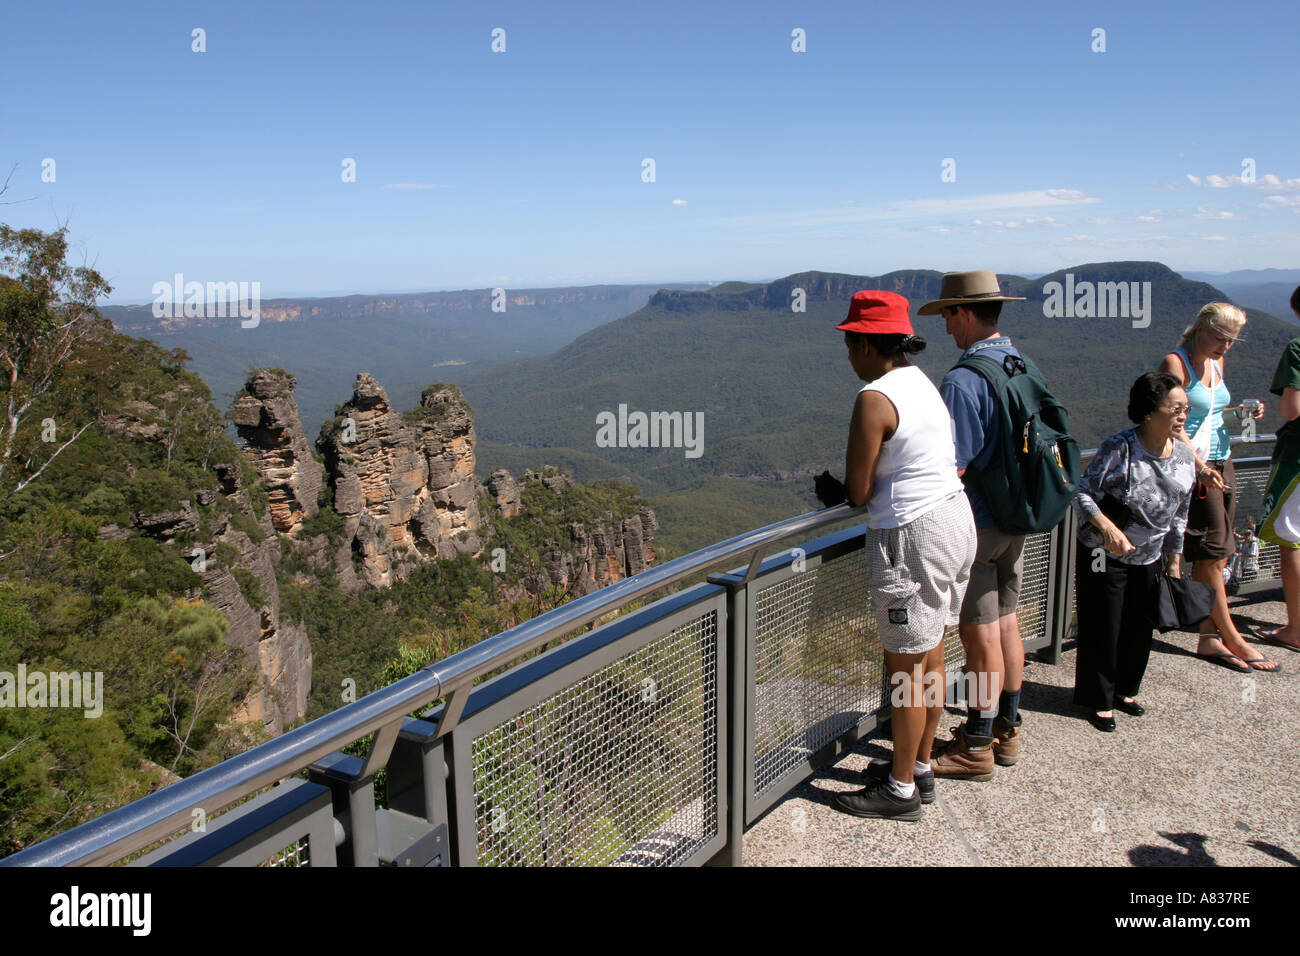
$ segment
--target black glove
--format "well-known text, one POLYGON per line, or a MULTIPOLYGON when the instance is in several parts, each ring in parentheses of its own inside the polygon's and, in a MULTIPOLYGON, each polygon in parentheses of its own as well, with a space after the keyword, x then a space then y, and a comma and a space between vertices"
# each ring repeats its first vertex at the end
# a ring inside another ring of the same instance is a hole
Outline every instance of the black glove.
POLYGON ((837 479, 830 475, 828 469, 814 479, 816 497, 826 507, 831 507, 845 502, 846 498, 845 486, 837 479))

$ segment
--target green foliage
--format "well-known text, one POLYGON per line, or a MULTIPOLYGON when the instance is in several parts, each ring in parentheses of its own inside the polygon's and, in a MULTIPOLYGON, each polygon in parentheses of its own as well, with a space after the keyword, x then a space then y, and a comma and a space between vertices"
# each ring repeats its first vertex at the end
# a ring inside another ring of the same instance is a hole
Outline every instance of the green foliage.
POLYGON ((304 519, 301 524, 299 534, 302 539, 310 539, 322 534, 326 535, 331 550, 336 549, 341 544, 346 528, 346 521, 329 505, 319 507, 317 513, 304 519))
POLYGON ((256 575, 248 569, 241 567, 232 568, 232 573, 246 602, 254 609, 260 608, 266 605, 266 599, 256 575))

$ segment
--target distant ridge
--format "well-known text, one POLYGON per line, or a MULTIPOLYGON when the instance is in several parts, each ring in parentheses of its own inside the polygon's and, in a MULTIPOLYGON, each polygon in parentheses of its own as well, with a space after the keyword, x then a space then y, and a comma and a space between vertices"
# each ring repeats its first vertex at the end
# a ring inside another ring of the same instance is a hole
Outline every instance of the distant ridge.
MULTIPOLYGON (((809 477, 825 468, 842 473, 845 434, 853 393, 860 387, 845 359, 842 337, 834 331, 854 290, 878 287, 901 293, 916 307, 939 296, 941 271, 901 270, 874 277, 806 271, 763 284, 725 283, 708 291, 661 290, 638 312, 588 332, 554 354, 471 371, 459 383, 476 412, 483 458, 516 470, 555 461, 584 479, 623 476, 653 498, 661 524, 661 541, 685 549, 814 507, 809 477), (675 449, 596 447, 596 415, 623 405, 631 410, 703 413, 704 454, 692 461, 675 449), (804 290, 804 312, 792 311, 794 289, 804 290)), ((1205 302, 1232 298, 1211 284, 1186 279, 1159 261, 1126 261, 1071 265, 1035 279, 1000 275, 1002 290, 1028 300, 1005 304, 1000 327, 1034 359, 1071 412, 1072 427, 1086 447, 1129 425, 1124 413, 1128 389, 1137 374, 1155 368, 1205 302), (1150 325, 1138 329, 1130 318, 1048 318, 1044 308, 1048 283, 1068 281, 1075 283, 1150 283, 1150 325)), ((1275 317, 1249 308, 1247 338, 1229 357, 1228 382, 1234 397, 1268 399, 1267 387, 1281 350, 1295 332, 1275 317)), ((959 354, 940 317, 917 317, 915 329, 929 344, 915 362, 937 383, 959 354)), ((1271 410, 1260 431, 1279 424, 1271 410)))

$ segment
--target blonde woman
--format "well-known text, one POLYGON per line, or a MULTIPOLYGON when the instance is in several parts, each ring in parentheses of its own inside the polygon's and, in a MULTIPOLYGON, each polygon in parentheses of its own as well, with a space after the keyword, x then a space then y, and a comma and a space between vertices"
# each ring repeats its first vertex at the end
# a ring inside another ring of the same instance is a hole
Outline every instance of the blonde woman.
POLYGON ((1247 319, 1242 311, 1231 303, 1213 302, 1204 306, 1184 333, 1181 346, 1165 356, 1159 370, 1173 375, 1185 389, 1189 408, 1182 438, 1194 451, 1197 480, 1188 512, 1183 556, 1195 565, 1191 577, 1215 589, 1213 615, 1202 624, 1196 656, 1236 671, 1278 671, 1279 665, 1245 641, 1231 618, 1222 572, 1234 550, 1235 473, 1230 456, 1230 437, 1224 422, 1263 417, 1263 404, 1233 406, 1224 377, 1225 356, 1239 338, 1247 319))

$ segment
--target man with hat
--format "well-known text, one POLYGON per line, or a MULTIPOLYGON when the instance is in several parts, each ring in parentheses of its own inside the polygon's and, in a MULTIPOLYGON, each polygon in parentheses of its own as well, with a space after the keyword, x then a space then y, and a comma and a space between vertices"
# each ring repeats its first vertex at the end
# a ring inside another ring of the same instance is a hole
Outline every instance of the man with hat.
MULTIPOLYGON (((971 479, 1001 455, 1000 442, 1016 437, 1001 435, 1001 413, 993 386, 977 370, 954 366, 941 381, 940 392, 952 418, 957 464, 975 518, 978 546, 960 616, 959 632, 965 650, 967 674, 974 677, 973 689, 968 681, 968 719, 949 742, 937 744, 932 768, 936 777, 991 780, 995 763, 1007 767, 1017 762, 1021 746, 1019 707, 1025 654, 1016 616, 1023 564, 1024 536, 1001 531, 985 497, 971 479)), ((944 274, 939 298, 920 307, 918 315, 944 315, 947 332, 962 350, 962 360, 977 354, 1002 363, 1007 356, 1020 356, 1009 338, 999 332, 997 324, 1003 301, 1024 301, 1023 297, 1003 296, 993 270, 944 274)))

